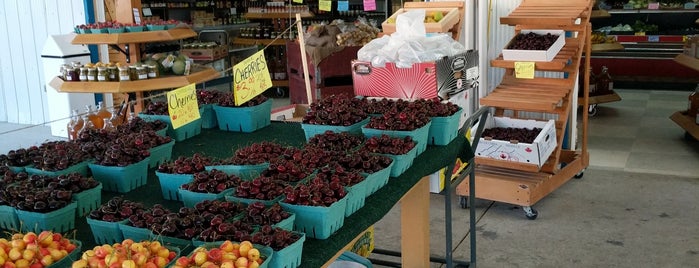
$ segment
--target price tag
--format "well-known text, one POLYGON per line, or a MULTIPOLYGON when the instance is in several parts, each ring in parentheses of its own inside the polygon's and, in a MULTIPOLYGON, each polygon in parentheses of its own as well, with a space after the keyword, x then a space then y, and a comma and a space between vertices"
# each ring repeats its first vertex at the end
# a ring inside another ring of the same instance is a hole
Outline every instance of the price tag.
POLYGON ((349 2, 347 1, 338 1, 338 6, 337 10, 340 11, 349 11, 349 2))
POLYGON ((245 102, 264 92, 264 91, 272 86, 272 82, 264 54, 264 50, 261 50, 233 66, 233 87, 234 101, 236 106, 240 105, 245 102))
POLYGON ((192 84, 167 92, 168 107, 171 123, 173 128, 176 129, 191 122, 200 118, 200 115, 194 82, 192 84))
POLYGON ((293 0, 294 3, 303 3, 303 0, 293 0))
POLYGON ((652 3, 648 3, 648 9, 655 10, 659 9, 660 5, 659 2, 654 2, 652 3))
POLYGON ((517 78, 528 79, 532 79, 534 78, 535 68, 535 62, 516 62, 514 63, 515 71, 515 77, 517 78))
POLYGON ((324 11, 331 11, 332 5, 332 1, 320 0, 319 1, 319 10, 324 11))
POLYGON ((141 23, 140 12, 138 8, 133 8, 133 11, 132 9, 134 16, 134 23, 139 24, 141 23))
POLYGON ((363 0, 364 7, 364 11, 375 11, 376 9, 376 1, 374 0, 363 0))
POLYGON ((659 41, 659 36, 655 35, 652 35, 648 36, 648 42, 659 42, 660 40, 659 41))

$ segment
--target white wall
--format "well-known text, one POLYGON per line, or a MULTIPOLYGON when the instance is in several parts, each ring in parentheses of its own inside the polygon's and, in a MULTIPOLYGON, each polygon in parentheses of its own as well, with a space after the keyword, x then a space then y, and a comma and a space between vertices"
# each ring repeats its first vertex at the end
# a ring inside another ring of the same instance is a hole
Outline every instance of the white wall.
POLYGON ((68 0, 1 0, 0 5, 0 121, 6 121, 11 123, 38 124, 48 121, 46 90, 55 90, 51 88, 45 88, 45 84, 41 59, 41 51, 46 38, 51 35, 68 33, 72 31, 74 26, 85 22, 84 1, 68 0))

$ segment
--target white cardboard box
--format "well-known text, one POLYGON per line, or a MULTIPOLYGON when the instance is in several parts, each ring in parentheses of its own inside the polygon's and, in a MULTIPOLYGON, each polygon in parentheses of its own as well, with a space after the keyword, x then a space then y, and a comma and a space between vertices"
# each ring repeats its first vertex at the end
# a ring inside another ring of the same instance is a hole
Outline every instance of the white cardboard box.
POLYGON ((548 50, 522 50, 506 49, 514 39, 510 40, 502 51, 503 59, 511 61, 544 61, 548 62, 553 60, 565 44, 565 31, 561 30, 523 30, 519 33, 525 34, 532 32, 542 35, 549 33, 559 36, 557 40, 551 46, 548 50))
MULTIPOLYGON (((511 161, 532 164, 536 164, 540 169, 557 146, 556 132, 554 120, 543 121, 520 119, 515 119, 507 117, 494 117, 490 116, 486 122, 485 129, 496 127, 503 127, 524 128, 531 129, 535 127, 542 128, 542 130, 532 143, 515 142, 499 140, 494 140, 481 137, 475 152, 476 157, 483 157, 505 161, 511 161)), ((471 128, 471 133, 476 133, 477 124, 471 128)))

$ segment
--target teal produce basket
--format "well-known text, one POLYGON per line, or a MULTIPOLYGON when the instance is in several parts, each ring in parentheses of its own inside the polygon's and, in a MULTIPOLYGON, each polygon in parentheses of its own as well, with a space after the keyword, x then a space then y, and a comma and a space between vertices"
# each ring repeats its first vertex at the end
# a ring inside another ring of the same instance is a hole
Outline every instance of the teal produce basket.
POLYGON ((232 192, 224 197, 226 201, 237 202, 242 203, 248 205, 255 202, 262 202, 265 206, 269 206, 282 200, 283 196, 280 196, 275 198, 271 200, 264 200, 247 198, 243 198, 234 196, 232 192))
POLYGON ((241 178, 241 180, 250 181, 257 177, 265 170, 269 167, 269 163, 261 163, 263 164, 251 165, 223 165, 207 166, 204 168, 208 171, 215 169, 223 172, 229 175, 235 175, 241 178))
POLYGON ((94 178, 102 183, 104 190, 112 192, 126 193, 146 184, 148 173, 148 164, 150 160, 148 156, 140 162, 123 167, 113 166, 104 166, 91 163, 89 165, 94 178))
POLYGON ((177 190, 183 202, 185 207, 194 207, 198 203, 205 200, 224 200, 225 196, 233 192, 235 188, 226 189, 220 193, 203 193, 195 192, 187 190, 181 188, 177 190))
POLYGON ((431 125, 429 129, 428 140, 428 145, 437 145, 441 146, 449 144, 458 134, 460 120, 463 112, 461 107, 457 112, 450 116, 444 117, 431 117, 431 125))
POLYGON ((150 155, 150 159, 148 167, 150 168, 154 168, 165 162, 170 160, 172 155, 172 150, 176 141, 174 139, 169 142, 149 149, 150 155))
POLYGON ((152 236, 152 232, 148 229, 144 228, 140 228, 129 225, 128 221, 125 223, 119 223, 119 228, 122 233, 123 238, 125 239, 129 238, 136 242, 147 241, 145 240, 150 240, 152 236))
POLYGON ((78 260, 81 258, 82 250, 82 242, 77 240, 72 240, 71 238, 70 242, 75 245, 76 245, 76 248, 71 252, 63 258, 48 266, 46 267, 49 268, 59 268, 70 267, 73 262, 78 260))
POLYGON ((164 173, 156 171, 155 173, 158 178, 161 189, 162 195, 165 200, 174 200, 178 201, 181 200, 181 196, 179 194, 179 189, 181 185, 191 182, 194 180, 193 174, 174 174, 164 173))
POLYGON ((154 120, 162 121, 168 124, 167 135, 171 137, 177 141, 182 141, 190 138, 200 134, 201 132, 201 125, 202 123, 201 118, 195 120, 176 129, 173 128, 169 115, 151 115, 140 113, 138 116, 146 121, 156 121, 154 120))
POLYGON ((294 231, 304 232, 308 237, 319 239, 326 239, 343 226, 345 217, 345 211, 348 197, 346 196, 336 202, 329 207, 295 205, 282 202, 280 203, 283 208, 296 214, 296 219, 294 223, 294 231))
POLYGON ((88 176, 88 165, 89 161, 84 161, 77 164, 67 167, 66 169, 54 171, 47 171, 35 168, 32 166, 28 166, 23 169, 30 175, 40 175, 45 176, 56 177, 60 175, 64 175, 72 173, 78 173, 84 176, 88 176))
POLYGON ((387 135, 391 137, 403 138, 409 136, 416 142, 417 150, 417 155, 418 155, 425 151, 427 146, 428 141, 429 131, 432 121, 430 120, 426 125, 420 128, 410 131, 404 131, 382 130, 362 127, 362 132, 367 138, 376 136, 380 136, 383 134, 387 135))
POLYGON ((100 182, 95 188, 89 189, 83 191, 72 195, 72 200, 77 203, 76 212, 77 217, 83 217, 89 214, 93 210, 97 209, 101 203, 101 195, 102 185, 100 182))
POLYGON ((26 232, 31 231, 37 233, 46 230, 62 233, 67 232, 75 228, 76 208, 78 203, 72 202, 67 206, 51 212, 43 213, 19 210, 19 209, 16 210, 18 219, 21 226, 22 231, 26 232))
POLYGON ((306 239, 306 235, 303 233, 296 233, 300 235, 300 238, 295 242, 283 249, 274 251, 274 256, 270 264, 270 267, 293 268, 297 267, 301 264, 303 249, 303 245, 306 239))
POLYGON ((93 219, 86 217, 87 222, 89 225, 93 235, 96 244, 112 244, 123 241, 124 237, 120 228, 120 225, 125 225, 128 221, 128 219, 116 222, 110 222, 93 219))
POLYGON ((19 231, 19 222, 15 208, 10 206, 4 205, 0 205, 0 228, 1 228, 7 231, 19 231))
POLYGON ((253 132, 271 124, 271 117, 272 99, 269 99, 263 103, 256 106, 248 107, 225 107, 216 105, 212 106, 216 114, 219 129, 222 130, 234 132, 253 132))
POLYGON ((215 111, 213 109, 213 104, 204 104, 199 107, 200 117, 202 121, 202 126, 200 126, 204 129, 208 129, 215 128, 218 126, 218 123, 215 111))
POLYGON ((296 217, 294 213, 293 212, 289 212, 290 216, 287 218, 277 223, 272 225, 272 227, 275 227, 290 231, 293 230, 294 224, 296 217))
MULTIPOLYGON (((269 247, 256 244, 252 246, 260 251, 260 255, 264 260, 259 266, 259 268, 265 268, 269 267, 282 268, 282 266, 270 266, 271 261, 273 261, 276 256, 274 251, 269 247)), ((202 243, 195 246, 204 248, 208 250, 220 247, 223 241, 218 242, 208 242, 202 243)), ((189 259, 193 256, 193 252, 188 255, 189 259)))
POLYGON ((371 182, 366 179, 366 176, 364 180, 352 186, 345 187, 346 191, 347 200, 347 204, 345 210, 345 217, 348 217, 358 210, 364 206, 366 195, 367 197, 368 186, 371 182))
POLYGON ((404 173, 412 164, 414 160, 417 156, 417 145, 407 153, 402 155, 384 154, 379 154, 384 156, 389 157, 393 160, 392 166, 389 177, 397 177, 404 173))
POLYGON ((391 161, 391 164, 387 167, 374 173, 363 173, 361 174, 367 178, 365 180, 369 181, 367 186, 366 197, 367 197, 374 193, 384 186, 388 183, 391 171, 395 163, 391 161))
POLYGON ((324 125, 304 124, 300 124, 305 133, 306 141, 308 141, 314 136, 319 134, 323 134, 329 130, 335 132, 335 133, 348 132, 351 134, 358 134, 356 135, 362 134, 362 127, 368 123, 370 119, 369 117, 361 121, 349 126, 342 126, 324 125))
POLYGON ((193 245, 191 239, 184 239, 159 235, 151 231, 151 236, 150 241, 158 241, 164 246, 171 248, 178 248, 182 252, 188 252, 193 250, 193 245))

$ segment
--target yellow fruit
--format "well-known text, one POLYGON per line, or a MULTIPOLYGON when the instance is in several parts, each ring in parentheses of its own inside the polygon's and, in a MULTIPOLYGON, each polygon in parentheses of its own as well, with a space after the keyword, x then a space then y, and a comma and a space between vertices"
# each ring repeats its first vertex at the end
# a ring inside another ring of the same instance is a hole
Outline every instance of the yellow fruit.
POLYGON ((89 268, 87 260, 82 259, 74 262, 73 261, 71 268, 89 268))
POLYGON ((20 259, 16 261, 15 260, 15 264, 16 268, 28 268, 30 264, 31 263, 27 260, 23 259, 20 259))
POLYGON ((14 261, 18 260, 22 258, 22 252, 20 249, 16 248, 12 248, 8 253, 8 256, 10 260, 14 261))
POLYGON ((435 11, 432 17, 433 17, 434 21, 437 22, 441 21, 443 18, 443 13, 440 11, 435 11))
POLYGON ((256 262, 260 257, 260 253, 258 249, 254 248, 253 248, 248 251, 247 258, 252 262, 256 262))

